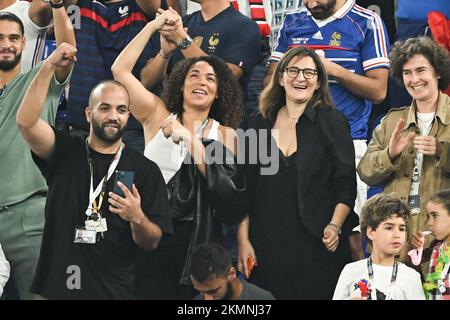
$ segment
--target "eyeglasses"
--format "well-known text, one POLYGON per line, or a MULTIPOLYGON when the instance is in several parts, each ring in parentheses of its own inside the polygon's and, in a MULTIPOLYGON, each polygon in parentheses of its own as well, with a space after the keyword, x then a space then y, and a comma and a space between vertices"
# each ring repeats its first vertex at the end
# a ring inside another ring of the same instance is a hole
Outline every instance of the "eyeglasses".
POLYGON ((288 77, 292 78, 296 78, 300 72, 302 72, 305 79, 311 79, 316 75, 318 74, 317 70, 308 68, 302 69, 295 67, 286 67, 285 70, 288 77))

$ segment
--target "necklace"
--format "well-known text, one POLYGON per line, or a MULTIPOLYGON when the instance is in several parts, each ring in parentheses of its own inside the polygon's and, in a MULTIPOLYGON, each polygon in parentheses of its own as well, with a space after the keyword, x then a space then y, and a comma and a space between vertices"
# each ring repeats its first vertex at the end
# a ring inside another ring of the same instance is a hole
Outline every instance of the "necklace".
POLYGON ((417 120, 419 125, 419 127, 421 130, 421 134, 424 136, 429 135, 431 128, 433 124, 436 112, 430 113, 421 113, 417 112, 416 115, 417 120))
POLYGON ((433 293, 436 295, 442 294, 446 291, 444 280, 448 272, 450 263, 450 246, 445 244, 444 241, 438 249, 436 245, 434 249, 433 248, 432 256, 430 260, 430 272, 431 270, 435 254, 438 255, 437 259, 437 263, 433 273, 429 273, 426 278, 426 281, 423 285, 424 290, 427 301, 432 297, 433 293))
MULTIPOLYGON (((198 126, 196 130, 194 126, 194 134, 198 139, 202 139, 202 136, 203 132, 207 125, 209 121, 209 117, 206 117, 202 122, 200 126, 198 126)), ((178 145, 179 145, 180 153, 180 159, 184 159, 187 151, 187 148, 184 141, 181 136, 178 145)), ((179 118, 182 125, 184 126, 182 114, 179 118)), ((177 119, 177 115, 174 113, 172 113, 171 116, 176 119, 177 119)))

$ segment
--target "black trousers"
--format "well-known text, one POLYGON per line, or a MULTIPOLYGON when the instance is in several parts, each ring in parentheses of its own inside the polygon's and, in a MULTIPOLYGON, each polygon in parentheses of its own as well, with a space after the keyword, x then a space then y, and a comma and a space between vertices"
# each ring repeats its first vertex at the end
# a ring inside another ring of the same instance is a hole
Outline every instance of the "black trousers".
POLYGON ((179 283, 194 225, 193 221, 174 222, 174 235, 164 235, 157 249, 149 253, 145 253, 140 256, 136 274, 135 289, 135 295, 136 299, 166 300, 176 300, 180 299, 187 300, 192 299, 199 293, 191 286, 182 285, 179 283))

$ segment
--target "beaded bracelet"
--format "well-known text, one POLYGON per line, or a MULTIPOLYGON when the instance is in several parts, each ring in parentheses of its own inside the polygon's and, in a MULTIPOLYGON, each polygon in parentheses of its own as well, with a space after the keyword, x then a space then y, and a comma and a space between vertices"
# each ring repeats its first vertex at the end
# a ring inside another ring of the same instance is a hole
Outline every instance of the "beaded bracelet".
POLYGON ((327 225, 333 227, 336 231, 339 236, 341 233, 341 227, 339 225, 332 223, 330 223, 327 225))

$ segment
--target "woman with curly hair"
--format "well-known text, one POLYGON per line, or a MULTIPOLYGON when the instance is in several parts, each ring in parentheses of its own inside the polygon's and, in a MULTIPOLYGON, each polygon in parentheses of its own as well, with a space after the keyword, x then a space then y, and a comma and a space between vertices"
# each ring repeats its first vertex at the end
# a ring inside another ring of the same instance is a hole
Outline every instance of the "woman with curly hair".
POLYGON ((143 125, 145 142, 144 155, 158 164, 166 181, 171 207, 171 214, 174 220, 174 235, 164 235, 158 248, 144 257, 137 279, 137 297, 149 299, 192 299, 196 294, 190 283, 188 272, 191 252, 197 244, 204 242, 222 242, 221 222, 231 224, 239 222, 242 217, 241 199, 245 189, 245 178, 234 160, 237 147, 236 128, 240 121, 242 107, 239 84, 225 63, 219 58, 212 56, 204 56, 183 60, 175 67, 164 88, 161 99, 146 89, 132 73, 135 62, 154 32, 172 23, 170 11, 166 11, 147 24, 122 52, 118 57, 112 67, 113 76, 128 89, 130 96, 130 109, 134 117, 143 125))
MULTIPOLYGON (((410 38, 404 42, 398 42, 393 46, 390 54, 392 74, 400 84, 404 86, 413 99, 412 104, 404 107, 391 109, 387 115, 375 129, 367 150, 360 162, 357 169, 362 180, 370 185, 383 184, 385 194, 396 193, 404 201, 408 203, 411 210, 411 218, 408 224, 408 236, 412 247, 420 246, 422 235, 421 231, 427 230, 426 200, 432 194, 450 187, 450 97, 440 91, 450 84, 450 54, 428 37, 410 38)), ((409 258, 406 254, 408 248, 405 246, 401 256, 403 261, 407 262, 409 258)))

